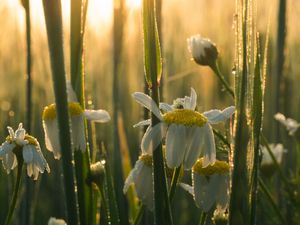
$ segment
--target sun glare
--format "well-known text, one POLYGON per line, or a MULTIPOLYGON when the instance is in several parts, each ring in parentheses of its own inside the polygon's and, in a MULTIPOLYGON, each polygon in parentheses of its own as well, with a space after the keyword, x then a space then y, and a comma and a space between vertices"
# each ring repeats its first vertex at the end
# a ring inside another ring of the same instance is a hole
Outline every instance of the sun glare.
POLYGON ((132 9, 137 9, 141 7, 142 1, 143 0, 126 0, 126 4, 129 9, 131 8, 132 9))

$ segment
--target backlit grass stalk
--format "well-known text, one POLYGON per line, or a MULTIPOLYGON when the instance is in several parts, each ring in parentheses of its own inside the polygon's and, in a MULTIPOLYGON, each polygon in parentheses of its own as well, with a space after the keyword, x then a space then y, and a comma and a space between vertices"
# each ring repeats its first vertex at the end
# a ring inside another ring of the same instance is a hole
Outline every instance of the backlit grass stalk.
POLYGON ((246 113, 247 95, 246 97, 247 89, 248 70, 247 39, 247 19, 248 1, 247 1, 236 2, 237 6, 238 16, 236 28, 237 26, 237 48, 242 50, 237 50, 237 56, 235 84, 236 91, 235 92, 235 105, 236 103, 235 121, 234 140, 235 140, 233 152, 233 161, 232 182, 230 198, 229 215, 229 225, 238 225, 242 224, 246 225, 250 223, 249 210, 249 197, 247 159, 247 148, 249 136, 246 113))
MULTIPOLYGON (((144 45, 144 60, 146 80, 148 85, 151 89, 151 96, 158 106, 159 104, 159 87, 158 87, 161 75, 162 67, 161 55, 160 48, 159 37, 157 27, 155 12, 155 0, 143 0, 143 23, 144 45)), ((161 144, 155 149, 153 149, 153 170, 154 192, 154 218, 155 224, 172 224, 172 219, 167 188, 166 177, 165 169, 161 144)), ((152 126, 154 126, 161 121, 152 113, 151 116, 152 126)))
MULTIPOLYGON (((32 63, 31 62, 31 28, 30 7, 30 1, 28 0, 23 0, 21 1, 25 11, 26 31, 26 45, 27 47, 26 52, 27 52, 26 59, 26 69, 27 73, 26 90, 26 128, 29 134, 30 133, 31 133, 32 102, 32 86, 31 67, 32 63)), ((32 186, 30 182, 30 178, 26 176, 25 181, 26 179, 26 186, 25 205, 25 209, 24 207, 25 215, 24 214, 25 218, 24 224, 28 225, 30 220, 31 213, 31 204, 32 186)))
POLYGON ((124 182, 123 171, 123 163, 121 154, 120 139, 118 123, 118 115, 120 112, 120 100, 119 91, 121 88, 119 87, 120 83, 120 76, 122 76, 120 68, 121 64, 123 47, 123 38, 125 18, 125 0, 114 0, 113 29, 113 81, 112 85, 113 107, 113 144, 114 148, 113 155, 110 157, 112 165, 112 171, 113 179, 116 195, 116 200, 118 208, 121 224, 129 224, 128 213, 128 203, 124 194, 123 193, 123 186, 124 182))
POLYGON ((59 138, 62 151, 62 158, 65 190, 68 219, 68 224, 77 225, 78 223, 78 215, 77 200, 75 190, 76 189, 75 182, 75 178, 73 168, 73 151, 71 143, 70 128, 70 123, 68 111, 68 106, 66 88, 66 81, 64 64, 62 23, 61 4, 60 0, 51 0, 53 1, 43 0, 44 11, 45 17, 48 40, 50 55, 53 82, 54 88, 55 100, 57 108, 57 113, 59 132, 59 138))
MULTIPOLYGON (((71 61, 71 83, 73 88, 82 107, 85 108, 84 81, 84 41, 85 25, 87 9, 88 5, 88 1, 78 0, 71 0, 71 14, 70 31, 71 29, 70 38, 70 45, 71 53, 70 57, 71 61)), ((93 194, 92 187, 87 185, 86 179, 89 172, 90 164, 89 145, 83 154, 79 148, 74 152, 75 170, 77 185, 78 204, 79 206, 80 224, 92 224, 92 221, 95 221, 95 214, 93 213, 96 206, 93 202, 93 194)), ((85 130, 86 141, 88 139, 87 130, 85 130)))

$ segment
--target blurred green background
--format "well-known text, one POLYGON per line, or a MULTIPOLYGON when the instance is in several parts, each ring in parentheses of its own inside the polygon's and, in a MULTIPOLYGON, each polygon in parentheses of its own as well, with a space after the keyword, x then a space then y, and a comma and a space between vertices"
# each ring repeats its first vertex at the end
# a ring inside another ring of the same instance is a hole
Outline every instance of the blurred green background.
MULTIPOLYGON (((170 103, 173 99, 190 93, 190 87, 194 87, 198 95, 198 109, 203 111, 213 108, 223 108, 233 103, 209 68, 198 66, 192 61, 186 45, 186 38, 197 33, 209 38, 217 44, 219 51, 219 61, 221 70, 233 86, 232 67, 234 63, 235 33, 234 25, 235 17, 235 1, 206 0, 163 0, 162 15, 163 90, 163 100, 170 103)), ((54 102, 46 32, 41 0, 31 0, 32 52, 32 90, 33 96, 32 135, 39 139, 42 149, 51 169, 51 173, 41 175, 39 181, 33 182, 35 190, 32 200, 34 207, 34 224, 45 224, 50 216, 65 218, 65 207, 63 198, 60 162, 53 159, 53 155, 45 149, 41 119, 43 107, 54 102)), ((266 85, 266 94, 264 124, 264 133, 273 142, 283 142, 289 149, 294 146, 284 134, 278 136, 274 130, 276 126, 273 116, 276 103, 280 105, 280 111, 293 118, 300 120, 299 111, 300 94, 298 90, 300 67, 299 59, 300 41, 297 24, 300 18, 300 1, 294 0, 287 1, 286 20, 286 41, 283 76, 280 87, 280 98, 275 98, 274 78, 276 74, 277 34, 279 1, 266 0, 257 2, 257 12, 255 12, 258 30, 264 43, 269 23, 270 29, 270 40, 266 85)), ((26 64, 25 13, 18 0, 0 0, 0 82, 0 134, 1 142, 5 140, 8 125, 16 129, 18 122, 24 122, 26 114, 26 64)), ((143 110, 132 100, 131 95, 134 91, 144 91, 142 28, 140 1, 128 0, 126 6, 126 13, 122 54, 120 66, 119 87, 120 98, 119 129, 121 140, 121 148, 125 162, 134 165, 140 151, 139 146, 141 131, 131 127, 142 118, 143 110)), ((85 53, 86 93, 88 107, 107 109, 112 114, 112 90, 113 66, 112 62, 113 46, 112 36, 113 0, 89 0, 89 4, 85 37, 85 53)), ((200 215, 189 195, 180 190, 174 201, 179 203, 173 208, 176 224, 196 224, 200 215)), ((1 166, 0 171, 0 222, 4 221, 13 186, 14 176, 8 176, 1 166)), ((62 0, 64 21, 64 41, 67 77, 69 76, 70 35, 69 22, 69 0, 62 0)), ((112 148, 112 123, 96 125, 97 142, 99 146, 103 140, 109 152, 112 148)), ((268 209, 268 204, 261 197, 260 202, 261 206, 260 224, 277 224, 272 219, 272 211, 268 209)), ((283 196, 280 196, 280 182, 274 178, 269 183, 281 208, 285 206, 283 196)), ((23 202, 19 202, 15 224, 21 224, 24 217, 23 202)), ((289 165, 294 156, 292 150, 285 155, 285 165, 289 165)))

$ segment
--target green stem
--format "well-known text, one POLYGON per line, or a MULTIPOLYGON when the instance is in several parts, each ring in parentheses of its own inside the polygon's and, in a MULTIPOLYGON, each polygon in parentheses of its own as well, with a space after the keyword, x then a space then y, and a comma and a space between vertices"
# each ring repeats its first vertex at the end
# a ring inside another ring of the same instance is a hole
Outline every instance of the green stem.
POLYGON ((207 217, 207 213, 203 212, 202 212, 200 216, 199 225, 205 225, 207 217))
POLYGON ((66 196, 66 202, 68 218, 68 224, 77 225, 78 223, 78 214, 76 190, 76 185, 73 164, 73 151, 71 141, 70 126, 69 121, 68 106, 66 88, 66 82, 64 62, 63 43, 62 15, 61 12, 61 0, 55 0, 49 1, 47 0, 43 0, 44 11, 46 24, 50 56, 55 98, 59 132, 59 139, 61 147, 63 169, 65 190, 66 196))
POLYGON ((226 90, 232 97, 233 99, 234 97, 234 92, 231 88, 229 84, 225 79, 223 75, 220 71, 219 67, 217 63, 214 64, 210 66, 211 68, 215 73, 219 79, 221 83, 222 83, 226 90))
POLYGON ((172 182, 171 180, 171 185, 169 193, 169 200, 171 204, 175 193, 175 192, 178 180, 182 167, 182 165, 178 166, 180 167, 177 167, 173 173, 172 182))
POLYGON ((105 222, 106 220, 107 224, 111 224, 110 221, 110 214, 109 209, 107 205, 107 201, 105 197, 105 191, 103 185, 102 185, 98 182, 96 183, 99 189, 101 197, 101 204, 103 207, 105 222))
POLYGON ((213 132, 215 136, 216 135, 229 149, 231 148, 230 144, 226 138, 217 130, 213 128, 213 132))
POLYGON ((280 220, 282 224, 288 224, 285 221, 285 220, 276 204, 270 192, 269 191, 261 178, 258 178, 259 184, 260 187, 263 192, 266 196, 273 208, 276 213, 276 214, 280 220))
POLYGON ((13 196, 11 201, 8 213, 5 221, 5 225, 7 225, 11 224, 12 218, 13 213, 16 205, 17 200, 20 187, 22 172, 23 164, 23 160, 19 160, 18 162, 17 173, 17 179, 15 184, 13 196))
POLYGON ((145 205, 142 205, 139 209, 139 210, 136 216, 132 225, 139 225, 143 216, 145 209, 146 208, 145 205))

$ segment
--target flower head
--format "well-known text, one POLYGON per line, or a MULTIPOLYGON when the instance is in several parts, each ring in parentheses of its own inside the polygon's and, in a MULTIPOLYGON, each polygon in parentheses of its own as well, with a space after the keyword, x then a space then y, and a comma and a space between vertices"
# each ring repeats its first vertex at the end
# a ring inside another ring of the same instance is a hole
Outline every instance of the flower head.
POLYGON ((62 219, 57 219, 53 217, 51 217, 48 222, 48 225, 67 225, 67 223, 62 219))
POLYGON ((286 127, 286 128, 289 132, 289 135, 293 136, 298 129, 300 125, 296 120, 290 118, 286 118, 283 114, 279 113, 278 113, 274 115, 274 118, 286 127))
MULTIPOLYGON (((139 92, 134 93, 133 96, 138 103, 153 112, 153 113, 161 122, 152 127, 153 126, 148 127, 142 139, 141 148, 143 153, 152 154, 152 150, 156 148, 161 141, 163 137, 166 137, 166 160, 168 167, 172 168, 180 166, 183 163, 185 169, 190 169, 202 153, 204 160, 204 167, 215 163, 216 153, 215 142, 211 125, 222 122, 230 118, 233 113, 235 108, 232 106, 227 108, 222 111, 218 110, 212 110, 202 113, 195 111, 197 102, 197 95, 194 89, 191 87, 191 96, 187 96, 176 100, 173 105, 169 105, 166 103, 161 103, 160 108, 166 113, 162 114, 153 100, 149 96, 139 92)), ((150 125, 151 121, 149 120, 138 122, 135 126, 146 125, 150 125)))
POLYGON ((215 64, 218 56, 218 51, 215 44, 210 40, 206 38, 202 38, 199 34, 197 35, 191 36, 191 37, 187 39, 188 48, 192 55, 193 60, 197 63, 197 64, 207 66, 205 65, 211 66, 215 64))
POLYGON ((8 173, 16 167, 20 160, 24 161, 27 166, 27 175, 35 180, 38 178, 39 172, 42 173, 45 171, 50 172, 50 169, 41 151, 40 145, 36 138, 27 134, 25 129, 23 127, 22 123, 20 123, 17 130, 15 131, 10 127, 8 127, 9 136, 7 136, 6 140, 0 147, 0 158, 2 161, 4 169, 6 169, 7 173, 8 173))
MULTIPOLYGON (((267 149, 267 147, 263 146, 262 148, 261 146, 262 153, 261 170, 264 175, 269 177, 275 173, 276 167, 272 158, 267 149)), ((285 149, 284 148, 282 144, 269 144, 269 147, 275 157, 276 160, 278 164, 281 164, 283 155, 283 154, 288 151, 285 149)))
MULTIPOLYGON (((71 88, 70 84, 68 84, 68 100, 69 98, 68 107, 71 121, 72 135, 73 145, 76 150, 80 149, 83 153, 85 151, 86 147, 84 120, 85 119, 92 121, 102 123, 107 122, 111 119, 107 111, 99 109, 100 110, 86 110, 82 109, 81 105, 76 101, 76 96, 74 92, 71 88)), ((43 124, 45 135, 46 148, 54 154, 54 158, 58 160, 61 156, 61 149, 59 140, 58 129, 57 113, 55 104, 52 104, 45 107, 43 113, 43 124)))
POLYGON ((216 204, 218 208, 224 209, 227 207, 229 200, 229 166, 228 162, 216 160, 215 164, 203 168, 203 158, 200 158, 193 167, 192 172, 192 176, 193 186, 186 184, 181 184, 181 186, 193 196, 197 206, 207 212, 216 204))
POLYGON ((135 185, 135 189, 138 197, 140 199, 142 203, 146 205, 148 209, 152 211, 153 209, 153 193, 152 170, 152 156, 150 155, 144 154, 139 157, 139 158, 134 167, 129 174, 125 181, 123 192, 125 193, 127 192, 130 185, 133 184, 135 185))

